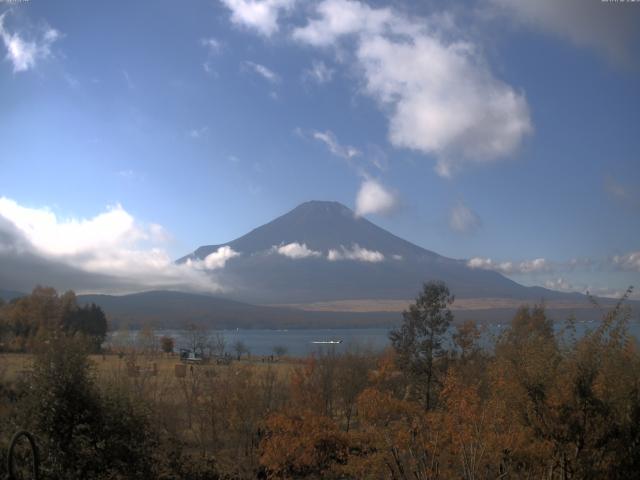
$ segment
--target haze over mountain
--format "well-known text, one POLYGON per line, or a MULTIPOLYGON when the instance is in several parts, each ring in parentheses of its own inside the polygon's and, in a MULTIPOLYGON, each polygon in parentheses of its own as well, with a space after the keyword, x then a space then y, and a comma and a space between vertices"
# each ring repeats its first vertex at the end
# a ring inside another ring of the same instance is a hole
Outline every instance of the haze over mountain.
POLYGON ((302 204, 287 213, 239 238, 224 244, 201 246, 191 254, 179 259, 178 263, 201 262, 213 264, 224 257, 224 268, 217 272, 229 289, 228 296, 245 301, 268 304, 300 303, 356 299, 412 299, 426 280, 443 280, 458 298, 505 298, 536 301, 542 299, 548 300, 585 298, 581 295, 562 293, 538 287, 525 287, 494 271, 470 268, 465 260, 447 258, 402 239, 368 221, 340 203, 323 201, 311 201, 302 204))

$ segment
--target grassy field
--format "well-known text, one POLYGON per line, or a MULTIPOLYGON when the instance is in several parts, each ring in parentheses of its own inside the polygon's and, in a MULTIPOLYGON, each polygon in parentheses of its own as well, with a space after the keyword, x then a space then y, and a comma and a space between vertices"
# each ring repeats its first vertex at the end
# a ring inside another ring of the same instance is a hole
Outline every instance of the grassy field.
MULTIPOLYGON (((167 380, 172 378, 177 379, 182 378, 176 375, 176 365, 184 365, 176 354, 170 355, 163 354, 122 356, 116 354, 90 355, 97 381, 115 376, 124 376, 136 378, 157 377, 167 380), (132 361, 135 368, 132 369, 128 366, 132 361)), ((263 362, 261 357, 248 358, 238 361, 234 359, 230 365, 217 365, 213 363, 198 365, 186 365, 186 374, 210 374, 210 372, 222 372, 229 369, 234 370, 240 368, 253 368, 258 374, 267 370, 273 370, 281 380, 287 378, 293 369, 300 364, 300 360, 286 357, 274 362, 263 362)), ((33 354, 5 353, 0 355, 0 377, 6 381, 12 383, 18 380, 20 376, 26 374, 33 367, 33 354)))

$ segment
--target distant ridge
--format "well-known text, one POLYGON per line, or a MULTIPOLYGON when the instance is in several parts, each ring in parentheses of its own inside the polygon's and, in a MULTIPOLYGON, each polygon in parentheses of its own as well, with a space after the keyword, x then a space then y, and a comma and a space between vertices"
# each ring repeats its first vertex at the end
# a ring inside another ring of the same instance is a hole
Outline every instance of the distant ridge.
POLYGON ((16 298, 18 298, 27 295, 24 293, 10 290, 6 290, 0 289, 0 299, 1 299, 8 302, 16 298))
POLYGON ((148 324, 158 328, 184 328, 186 324, 191 323, 217 329, 254 328, 319 328, 389 326, 395 323, 398 315, 390 312, 366 313, 304 312, 300 310, 252 305, 207 295, 170 291, 151 291, 126 295, 81 295, 77 297, 80 304, 96 303, 106 312, 112 329, 124 326, 136 329, 148 324))
MULTIPOLYGON (((124 327, 135 329, 148 325, 158 328, 183 328, 188 324, 201 325, 211 329, 258 328, 262 329, 305 328, 345 328, 374 327, 387 328, 397 325, 401 319, 400 311, 356 312, 332 311, 305 311, 297 309, 254 305, 206 295, 169 291, 151 291, 140 293, 116 296, 112 295, 81 295, 77 297, 80 304, 96 303, 106 312, 112 330, 124 327)), ((454 305, 454 314, 457 322, 473 319, 478 322, 508 322, 513 316, 516 307, 469 310, 456 310, 454 305)), ((557 320, 566 319, 570 313, 577 313, 580 320, 598 320, 600 312, 594 308, 572 309, 550 307, 548 311, 551 317, 557 320)), ((405 309, 407 305, 399 305, 400 309, 405 309)))

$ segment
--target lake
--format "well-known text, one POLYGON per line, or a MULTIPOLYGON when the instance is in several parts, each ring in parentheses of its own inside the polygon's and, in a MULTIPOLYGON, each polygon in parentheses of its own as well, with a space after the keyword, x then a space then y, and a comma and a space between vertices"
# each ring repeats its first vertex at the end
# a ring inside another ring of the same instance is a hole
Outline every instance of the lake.
MULTIPOLYGON (((322 351, 332 350, 339 354, 351 349, 381 351, 389 345, 388 334, 390 329, 384 328, 354 328, 352 329, 295 329, 281 330, 259 329, 246 329, 211 331, 211 335, 218 333, 222 334, 226 343, 226 350, 233 354, 233 344, 241 340, 249 350, 251 355, 266 356, 273 354, 276 346, 283 346, 287 351, 287 355, 296 356, 305 356, 322 351), (318 344, 313 342, 342 340, 337 344, 318 344)), ((173 337, 176 342, 176 351, 180 348, 187 348, 189 344, 189 332, 182 330, 155 330, 157 337, 165 335, 173 337)), ((493 324, 488 326, 483 334, 481 343, 485 348, 493 346, 494 338, 508 326, 504 324, 493 324)), ((595 329, 598 325, 598 321, 576 322, 576 332, 578 336, 595 329)), ((636 339, 640 340, 640 323, 635 321, 629 324, 629 331, 636 339)), ((560 331, 565 326, 563 321, 555 324, 556 331, 560 331)), ((135 341, 137 331, 131 331, 130 335, 131 341, 135 341)), ((111 341, 114 333, 110 333, 107 343, 111 341)), ((447 341, 450 345, 450 334, 447 341)))

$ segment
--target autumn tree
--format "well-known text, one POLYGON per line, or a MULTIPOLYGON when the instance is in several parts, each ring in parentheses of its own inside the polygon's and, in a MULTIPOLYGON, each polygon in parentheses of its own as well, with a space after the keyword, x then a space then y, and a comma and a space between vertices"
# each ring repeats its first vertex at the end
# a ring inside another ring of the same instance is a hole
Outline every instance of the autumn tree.
POLYGON ((337 369, 335 377, 336 389, 336 401, 338 408, 344 419, 345 423, 345 430, 349 431, 354 414, 355 416, 357 398, 369 383, 368 374, 372 366, 372 363, 368 355, 355 352, 347 352, 336 359, 337 369))
POLYGON ((210 339, 208 344, 210 352, 216 355, 221 357, 225 355, 225 352, 227 343, 223 333, 221 332, 216 332, 210 339))
POLYGON ((145 324, 142 329, 138 332, 136 340, 137 346, 140 351, 146 354, 152 354, 156 352, 157 348, 157 338, 153 329, 150 324, 145 324))
POLYGON ((345 464, 348 456, 349 446, 347 435, 339 430, 338 426, 328 417, 316 414, 310 411, 299 413, 282 412, 270 415, 265 422, 266 433, 260 445, 260 462, 270 478, 345 478, 341 475, 336 475, 333 471, 336 465, 345 464))
POLYGON ((400 327, 391 331, 389 337, 392 345, 398 354, 397 363, 400 368, 412 381, 412 385, 421 399, 426 409, 432 408, 434 401, 434 386, 437 380, 437 373, 436 362, 445 352, 443 345, 444 336, 454 316, 449 308, 455 299, 444 282, 430 282, 424 284, 422 293, 418 296, 414 304, 410 305, 409 310, 403 311, 403 322, 400 327))
POLYGON ((476 353, 480 350, 479 342, 481 334, 476 324, 473 320, 467 320, 462 324, 456 326, 455 331, 452 336, 453 341, 459 351, 460 357, 463 361, 476 353))
POLYGON ((6 337, 10 337, 10 348, 14 350, 32 350, 39 342, 53 331, 61 329, 70 334, 81 334, 89 339, 92 351, 98 351, 106 338, 107 330, 107 322, 105 314, 100 307, 94 304, 86 305, 78 305, 76 295, 72 290, 59 295, 54 288, 37 286, 31 294, 12 301, 2 309, 3 324, 6 337))
POLYGON ((554 338, 553 321, 547 315, 544 304, 536 304, 531 308, 527 305, 521 306, 517 311, 511 322, 510 328, 507 333, 512 342, 519 343, 535 337, 552 342, 554 338))

